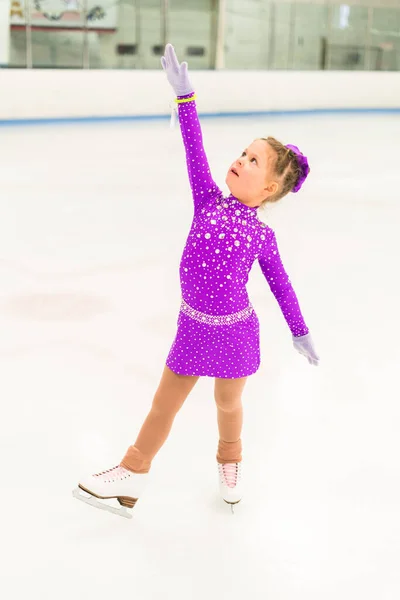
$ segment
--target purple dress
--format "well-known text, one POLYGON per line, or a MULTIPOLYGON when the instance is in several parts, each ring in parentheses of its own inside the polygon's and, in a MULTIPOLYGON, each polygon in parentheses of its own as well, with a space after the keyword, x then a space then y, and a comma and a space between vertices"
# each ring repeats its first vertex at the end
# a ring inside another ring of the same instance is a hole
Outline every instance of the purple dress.
POLYGON ((241 378, 256 373, 260 364, 259 320, 250 303, 246 287, 250 270, 257 259, 293 335, 298 337, 308 333, 294 290, 282 264, 273 230, 260 221, 257 216, 257 209, 248 207, 231 195, 225 198, 211 176, 203 145, 201 129, 195 101, 179 104, 179 120, 185 148, 188 173, 194 201, 194 217, 180 264, 180 277, 182 298, 177 333, 166 362, 167 366, 176 374, 225 378, 241 378))

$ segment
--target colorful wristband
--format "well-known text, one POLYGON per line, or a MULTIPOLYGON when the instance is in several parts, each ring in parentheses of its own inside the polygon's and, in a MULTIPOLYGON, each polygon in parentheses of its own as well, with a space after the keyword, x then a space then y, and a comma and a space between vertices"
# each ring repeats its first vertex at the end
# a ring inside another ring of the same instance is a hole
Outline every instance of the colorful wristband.
POLYGON ((189 98, 179 99, 175 99, 175 102, 179 104, 181 103, 185 103, 193 101, 196 99, 196 95, 193 95, 193 96, 189 98))

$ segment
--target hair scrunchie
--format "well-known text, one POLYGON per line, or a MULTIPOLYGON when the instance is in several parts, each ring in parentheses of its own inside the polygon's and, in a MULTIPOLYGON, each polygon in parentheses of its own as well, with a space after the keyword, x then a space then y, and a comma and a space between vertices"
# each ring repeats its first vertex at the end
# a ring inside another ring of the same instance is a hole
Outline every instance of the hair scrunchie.
POLYGON ((306 156, 302 154, 298 147, 289 144, 286 147, 294 152, 296 156, 297 162, 301 171, 301 173, 295 185, 292 189, 292 192, 295 193, 299 191, 307 177, 310 172, 310 168, 308 162, 308 160, 306 156))

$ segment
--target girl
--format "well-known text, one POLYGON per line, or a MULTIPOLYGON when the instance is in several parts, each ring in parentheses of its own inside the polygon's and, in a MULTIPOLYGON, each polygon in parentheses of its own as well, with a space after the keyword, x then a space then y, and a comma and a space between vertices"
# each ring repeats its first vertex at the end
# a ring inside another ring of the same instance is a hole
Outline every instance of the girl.
POLYGON ((134 445, 130 447, 119 466, 81 480, 74 496, 92 505, 130 518, 132 513, 126 509, 133 507, 144 490, 153 459, 168 437, 175 417, 200 376, 214 377, 219 431, 217 459, 221 498, 232 506, 241 500, 242 428, 242 394, 247 378, 258 370, 260 362, 259 325, 257 316, 249 301, 246 286, 250 269, 257 259, 292 333, 294 346, 312 365, 318 365, 319 361, 293 289, 281 261, 274 232, 257 218, 257 209, 267 202, 276 202, 291 191, 298 192, 310 171, 307 160, 295 146, 284 146, 273 138, 254 140, 230 168, 225 179, 231 193, 226 199, 211 176, 202 141, 202 135, 196 109, 194 90, 188 77, 187 63, 179 64, 172 45, 168 44, 161 60, 164 71, 177 97, 178 111, 194 205, 194 217, 180 265, 180 273, 182 297, 177 330, 153 404, 134 445), (118 509, 99 502, 97 498, 118 500, 123 509, 118 509))

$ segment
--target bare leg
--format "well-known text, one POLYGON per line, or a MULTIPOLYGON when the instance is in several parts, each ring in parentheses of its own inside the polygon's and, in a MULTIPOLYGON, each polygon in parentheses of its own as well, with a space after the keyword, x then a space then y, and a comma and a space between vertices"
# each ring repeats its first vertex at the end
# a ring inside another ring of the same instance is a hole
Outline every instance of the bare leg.
POLYGON ((240 462, 242 461, 242 447, 241 434, 243 422, 243 411, 241 397, 247 378, 235 379, 215 379, 215 399, 217 408, 219 435, 219 441, 217 457, 217 462, 221 464, 240 462))
POLYGON ((173 424, 176 415, 198 380, 198 377, 177 375, 166 366, 153 401, 151 410, 143 424, 135 444, 129 448, 121 464, 124 468, 137 473, 148 473, 150 469, 152 460, 163 445, 167 439, 173 424))

